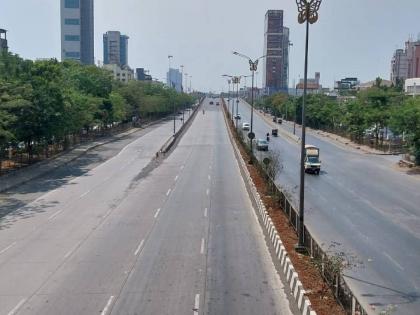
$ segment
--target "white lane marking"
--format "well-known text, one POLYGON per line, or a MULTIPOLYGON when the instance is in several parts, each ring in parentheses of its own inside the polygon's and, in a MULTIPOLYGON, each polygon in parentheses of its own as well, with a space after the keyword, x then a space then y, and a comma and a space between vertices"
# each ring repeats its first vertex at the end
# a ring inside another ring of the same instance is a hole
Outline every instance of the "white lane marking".
POLYGON ((205 241, 204 238, 202 238, 201 243, 200 253, 203 254, 204 254, 205 241))
POLYGON ((64 210, 60 210, 56 212, 49 217, 48 220, 52 220, 64 210))
POLYGON ((136 257, 142 248, 144 243, 144 239, 143 239, 138 246, 135 252, 134 253, 134 254, 136 257))
POLYGON ((210 181, 211 180, 211 176, 209 174, 208 176, 208 180, 210 181))
POLYGON ((70 250, 65 254, 64 259, 68 258, 79 246, 81 244, 79 243, 77 244, 70 250))
POLYGON ((197 315, 199 314, 199 306, 200 296, 201 295, 197 294, 195 296, 194 308, 193 311, 194 313, 192 314, 197 315))
POLYGON ((157 218, 161 210, 159 207, 156 211, 155 215, 154 216, 155 220, 157 218))
POLYGON ((0 254, 3 254, 4 253, 11 248, 16 245, 16 242, 14 242, 8 246, 2 250, 1 249, 0 254))
POLYGON ((110 307, 114 298, 114 296, 111 296, 108 301, 104 309, 102 310, 101 315, 103 315, 107 314, 108 310, 110 307))
POLYGON ((26 299, 22 299, 7 315, 12 315, 16 314, 16 313, 23 304, 25 303, 26 299))
POLYGON ((178 175, 177 175, 174 180, 177 181, 179 177, 178 175))
MULTIPOLYGON (((80 198, 82 198, 87 195, 92 191, 90 190, 87 191, 81 195, 80 194, 80 198)), ((107 179, 104 180, 107 181, 107 179)))
POLYGON ((166 196, 169 196, 170 192, 171 194, 171 189, 169 189, 166 194, 166 196))
POLYGON ((208 208, 205 208, 204 213, 204 217, 207 217, 208 213, 208 208))
POLYGON ((403 271, 404 271, 404 268, 396 261, 388 254, 385 252, 384 251, 384 255, 394 264, 400 269, 403 271))
POLYGON ((207 196, 208 194, 209 196, 210 191, 208 188, 206 191, 207 196))

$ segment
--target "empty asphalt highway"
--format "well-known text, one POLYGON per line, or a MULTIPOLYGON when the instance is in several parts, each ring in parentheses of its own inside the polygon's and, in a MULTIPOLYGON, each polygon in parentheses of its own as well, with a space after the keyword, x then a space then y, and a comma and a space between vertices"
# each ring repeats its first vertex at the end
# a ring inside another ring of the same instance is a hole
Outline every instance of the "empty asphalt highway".
POLYGON ((110 158, 100 162, 88 171, 51 190, 45 191, 31 203, 11 212, 2 219, 0 229, 0 314, 102 314, 172 314, 277 314, 286 315, 295 313, 289 304, 288 293, 277 274, 238 167, 227 132, 221 108, 205 100, 205 115, 200 111, 174 151, 154 169, 145 169, 168 131, 168 124, 163 124, 130 143, 110 158))

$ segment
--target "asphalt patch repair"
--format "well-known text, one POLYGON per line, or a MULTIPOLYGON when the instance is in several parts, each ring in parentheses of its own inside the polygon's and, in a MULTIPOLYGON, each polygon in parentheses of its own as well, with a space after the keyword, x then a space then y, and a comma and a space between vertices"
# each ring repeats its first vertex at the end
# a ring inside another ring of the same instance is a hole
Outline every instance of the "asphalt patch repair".
MULTIPOLYGON (((254 165, 247 164, 248 170, 270 216, 275 226, 286 249, 289 257, 305 289, 306 295, 311 302, 312 307, 318 315, 345 315, 346 313, 342 307, 336 300, 331 290, 327 284, 323 279, 319 270, 312 261, 311 257, 297 253, 294 246, 298 243, 298 238, 296 233, 284 212, 276 201, 272 197, 269 192, 269 187, 254 165)), ((228 125, 235 136, 235 141, 245 161, 249 160, 249 156, 238 139, 235 130, 231 124, 228 125)))

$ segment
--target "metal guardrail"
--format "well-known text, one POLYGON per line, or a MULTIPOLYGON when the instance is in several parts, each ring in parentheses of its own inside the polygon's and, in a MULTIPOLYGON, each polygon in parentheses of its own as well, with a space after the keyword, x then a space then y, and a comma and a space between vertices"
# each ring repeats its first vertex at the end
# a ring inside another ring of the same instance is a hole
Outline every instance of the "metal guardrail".
MULTIPOLYGON (((304 244, 309 254, 317 264, 319 267, 321 275, 332 290, 334 295, 337 300, 343 307, 346 313, 350 315, 368 315, 368 313, 354 295, 345 280, 342 274, 335 272, 328 267, 331 266, 331 261, 326 252, 322 249, 320 245, 311 234, 306 225, 304 228, 304 244)), ((244 142, 242 137, 238 136, 238 130, 235 129, 239 140, 243 146, 251 156, 259 172, 265 179, 269 186, 274 197, 289 219, 289 223, 293 226, 297 234, 297 230, 299 219, 299 212, 283 191, 269 176, 260 162, 250 150, 246 143, 244 142)), ((231 114, 227 111, 228 119, 231 114)))

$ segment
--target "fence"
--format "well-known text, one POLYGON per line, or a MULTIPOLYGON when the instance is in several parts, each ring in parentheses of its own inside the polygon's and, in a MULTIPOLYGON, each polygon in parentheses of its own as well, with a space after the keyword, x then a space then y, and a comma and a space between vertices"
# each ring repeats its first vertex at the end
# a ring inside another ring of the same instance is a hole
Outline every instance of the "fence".
MULTIPOLYGON (((333 291, 334 295, 337 300, 343 307, 347 314, 352 315, 367 315, 367 313, 357 299, 352 293, 341 272, 337 271, 337 266, 332 258, 323 250, 318 242, 314 239, 306 225, 304 228, 304 244, 309 254, 315 263, 319 268, 322 276, 328 285, 333 291)), ((290 223, 297 233, 299 218, 299 213, 293 204, 282 190, 267 173, 265 169, 260 162, 250 150, 249 146, 245 143, 242 132, 235 129, 237 138, 241 143, 251 157, 260 174, 264 177, 272 195, 286 214, 290 223)), ((233 123, 230 117, 230 113, 226 111, 229 120, 233 123)))

